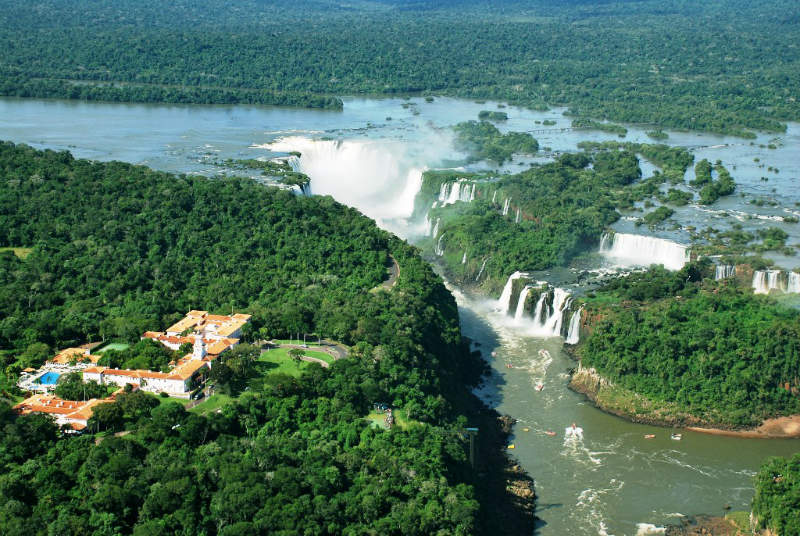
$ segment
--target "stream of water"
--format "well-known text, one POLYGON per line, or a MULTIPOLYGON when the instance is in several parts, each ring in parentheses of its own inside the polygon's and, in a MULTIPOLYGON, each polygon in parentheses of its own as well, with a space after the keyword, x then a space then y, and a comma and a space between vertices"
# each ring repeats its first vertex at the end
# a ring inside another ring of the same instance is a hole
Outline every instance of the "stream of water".
MULTIPOLYGON (((752 477, 766 456, 791 454, 800 450, 800 441, 736 439, 684 432, 682 441, 672 441, 666 429, 634 424, 600 412, 567 388, 567 370, 575 364, 562 350, 562 338, 538 338, 498 311, 497 301, 454 290, 460 306, 463 330, 491 360, 493 373, 478 394, 501 412, 518 418, 513 452, 536 481, 541 535, 588 534, 632 535, 664 532, 660 527, 687 514, 722 513, 724 505, 747 510, 753 494, 752 477), (565 441, 565 429, 574 421, 583 429, 583 437, 565 441)), ((409 221, 422 171, 428 168, 458 165, 463 156, 454 150, 447 126, 477 117, 479 110, 497 108, 497 104, 439 98, 429 103, 419 99, 345 99, 344 112, 241 106, 179 106, 88 103, 0 98, 0 138, 41 148, 69 149, 75 156, 100 160, 122 160, 172 172, 212 175, 224 170, 212 162, 229 158, 268 158, 294 149, 302 152, 299 166, 310 175, 312 192, 331 195, 373 217, 381 225, 409 239, 425 233, 425 223, 409 221)), ((800 244, 800 225, 780 222, 782 216, 800 214, 800 124, 790 124, 787 134, 761 135, 754 141, 705 134, 670 132, 669 144, 690 147, 697 159, 722 160, 737 181, 737 193, 708 208, 689 205, 676 211, 683 228, 651 231, 633 226, 634 213, 614 225, 618 231, 653 235, 688 244, 687 226, 726 228, 738 222, 748 231, 777 225, 789 234, 788 244, 800 244), (750 204, 751 199, 769 199, 776 206, 750 204)), ((518 158, 502 170, 521 170, 530 162, 548 160, 554 152, 574 150, 580 140, 620 140, 603 132, 559 131, 571 123, 560 108, 540 113, 508 106, 509 119, 500 130, 529 131, 550 128, 549 132, 536 134, 541 146, 551 148, 544 156, 518 158), (551 128, 535 123, 547 119, 557 122, 551 128)), ((650 142, 642 128, 629 127, 628 141, 650 142)), ((800 265, 797 258, 771 255, 785 269, 800 265)), ((646 177, 655 168, 643 161, 646 177)), ((489 168, 480 162, 471 168, 489 168)))

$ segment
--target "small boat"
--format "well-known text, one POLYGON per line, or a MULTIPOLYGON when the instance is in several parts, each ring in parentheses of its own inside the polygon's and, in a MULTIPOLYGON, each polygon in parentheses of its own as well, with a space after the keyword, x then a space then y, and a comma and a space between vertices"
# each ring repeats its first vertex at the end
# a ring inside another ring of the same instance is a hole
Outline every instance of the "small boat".
POLYGON ((527 428, 523 428, 522 431, 527 432, 529 432, 529 428, 525 427, 527 428))
POLYGON ((673 433, 670 437, 672 440, 676 440, 678 441, 682 439, 682 434, 677 433, 673 433))
POLYGON ((491 357, 494 358, 498 357, 497 356, 497 352, 496 351, 492 351, 491 353, 491 357))
POLYGON ((556 434, 556 432, 551 431, 547 430, 549 431, 545 431, 545 434, 549 436, 555 436, 556 434))
POLYGON ((513 368, 513 365, 509 363, 507 365, 506 363, 506 368, 510 368, 509 369, 513 368))
POLYGON ((535 388, 538 391, 542 391, 544 387, 545 386, 541 383, 540 383, 536 385, 535 388))
POLYGON ((513 444, 511 444, 506 448, 511 449, 515 449, 515 445, 513 444))
POLYGON ((646 439, 651 439, 655 438, 655 434, 645 434, 644 437, 646 439))

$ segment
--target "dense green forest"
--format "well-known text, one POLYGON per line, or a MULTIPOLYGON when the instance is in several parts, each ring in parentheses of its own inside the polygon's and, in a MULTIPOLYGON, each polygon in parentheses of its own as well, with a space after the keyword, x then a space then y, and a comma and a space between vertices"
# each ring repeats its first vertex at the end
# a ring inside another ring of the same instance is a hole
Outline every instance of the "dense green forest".
MULTIPOLYGON (((460 335, 456 303, 416 250, 376 227, 372 221, 326 197, 303 197, 245 179, 176 176, 118 162, 100 163, 74 159, 68 152, 41 151, 5 142, 0 145, 0 245, 23 244, 32 249, 24 260, 10 251, 0 253, 0 346, 5 374, 13 376, 22 364, 37 364, 58 347, 105 337, 135 342, 142 331, 162 328, 191 309, 250 312, 258 336, 281 337, 293 332, 319 333, 352 345, 351 355, 326 369, 312 364, 298 377, 272 375, 228 405, 204 415, 188 412, 179 404, 131 392, 95 412, 94 423, 132 432, 124 437, 62 437, 49 419, 37 415, 17 417, 0 396, 0 526, 6 535, 69 534, 462 534, 485 533, 498 525, 529 534, 532 521, 507 490, 502 434, 495 413, 484 409, 468 391, 485 368, 460 335), (363 418, 378 400, 391 404, 419 424, 387 431, 375 429, 363 418), (464 431, 466 425, 479 426, 481 456, 475 471, 469 466, 464 431), (392 290, 371 292, 385 277, 389 253, 401 264, 401 274, 392 290)), ((142 341, 140 347, 107 356, 113 364, 138 359, 157 366, 166 357, 142 341)), ((64 393, 75 386, 68 376, 59 388, 64 393)))
POLYGON ((749 129, 783 131, 786 121, 800 118, 798 47, 800 27, 794 0, 714 0, 700 3, 683 0, 652 0, 607 2, 527 0, 495 4, 473 1, 437 2, 359 1, 340 4, 314 1, 284 2, 209 0, 165 4, 154 0, 37 1, 1 0, 0 9, 0 95, 162 102, 250 102, 338 108, 341 95, 439 94, 478 99, 496 99, 533 107, 565 104, 575 116, 747 135, 749 129))
POLYGON ((697 418, 701 423, 731 426, 753 426, 767 417, 800 413, 800 312, 777 304, 769 297, 754 295, 751 289, 738 286, 734 280, 717 282, 709 278, 713 266, 708 261, 689 264, 675 273, 656 266, 646 272, 618 278, 589 296, 587 310, 589 336, 579 344, 578 353, 584 368, 595 368, 602 376, 659 404, 670 405, 697 418))
POLYGON ((761 467, 756 477, 756 492, 753 504, 753 514, 758 523, 760 529, 770 529, 774 534, 784 536, 800 534, 800 467, 800 453, 788 458, 777 457, 768 459, 761 467))
MULTIPOLYGON (((562 154, 552 163, 532 165, 528 170, 512 175, 442 171, 428 171, 423 176, 423 184, 416 200, 416 207, 420 215, 436 201, 437 206, 429 210, 428 217, 437 234, 423 243, 427 251, 431 250, 439 256, 449 276, 461 283, 484 285, 489 290, 496 290, 512 270, 541 270, 567 263, 578 254, 596 246, 606 228, 620 217, 618 210, 632 209, 636 201, 662 198, 661 187, 666 180, 682 176, 694 157, 684 149, 645 144, 612 144, 586 145, 586 152, 562 154), (474 201, 443 205, 438 203, 443 183, 452 189, 460 178, 462 189, 475 188, 474 201), (645 179, 641 178, 638 155, 642 155, 662 166, 663 171, 645 179)), ((473 136, 470 141, 479 147, 478 152, 492 149, 513 132, 499 138, 473 136)), ((645 223, 656 224, 670 209, 659 207, 645 217, 645 223)), ((494 128, 489 123, 462 123, 468 133, 494 128)))

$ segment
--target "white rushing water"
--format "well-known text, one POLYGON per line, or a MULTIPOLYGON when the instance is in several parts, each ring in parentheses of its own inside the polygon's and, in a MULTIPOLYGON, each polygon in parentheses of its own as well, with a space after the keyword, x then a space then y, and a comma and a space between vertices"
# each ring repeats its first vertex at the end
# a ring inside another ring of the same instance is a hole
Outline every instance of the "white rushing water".
POLYGON ((444 252, 444 250, 443 239, 446 233, 443 232, 439 237, 437 241, 435 246, 434 251, 437 256, 443 256, 444 252))
POLYGON ((488 258, 485 258, 482 262, 481 266, 477 275, 475 281, 478 282, 485 268, 488 258))
POLYGON ((295 170, 307 174, 310 178, 310 193, 318 195, 330 195, 342 203, 359 208, 363 213, 389 228, 388 221, 409 218, 413 213, 415 197, 422 184, 422 174, 426 168, 417 164, 418 160, 409 156, 405 145, 386 141, 356 140, 317 140, 299 136, 288 136, 266 145, 269 150, 277 152, 301 152, 300 158, 293 156, 288 160, 295 170))
POLYGON ((510 205, 510 198, 506 198, 504 202, 504 204, 502 214, 504 216, 506 216, 508 213, 510 205))
POLYGON ((524 316, 525 311, 524 310, 525 303, 532 287, 530 285, 526 285, 521 292, 519 296, 515 313, 514 318, 517 323, 521 322, 524 316))
POLYGON ((580 339, 580 328, 581 316, 583 309, 582 305, 578 310, 574 312, 571 318, 565 343, 574 345, 578 343, 580 339))
POLYGON ((794 272, 789 272, 788 275, 787 292, 792 293, 800 293, 800 273, 794 272))
POLYGON ((767 294, 774 290, 787 293, 800 293, 800 274, 792 271, 786 272, 779 270, 761 270, 753 272, 752 288, 756 294, 767 294))
POLYGON ((733 277, 736 273, 735 266, 733 265, 716 265, 715 270, 715 280, 719 280, 733 277))
POLYGON ((474 200, 476 184, 465 179, 459 179, 454 182, 443 182, 440 186, 440 190, 438 198, 439 203, 443 206, 454 204, 459 201, 464 202, 470 202, 474 200))
POLYGON ((648 266, 652 264, 661 264, 669 270, 678 270, 684 266, 689 259, 689 251, 687 247, 669 240, 648 236, 623 233, 614 233, 613 236, 605 234, 601 237, 600 248, 600 253, 610 260, 623 266, 648 266))
POLYGON ((536 307, 534 315, 533 333, 540 336, 549 337, 560 336, 564 315, 568 310, 572 301, 571 294, 567 291, 561 288, 556 287, 543 293, 536 307), (552 304, 548 305, 546 298, 552 297, 552 304))
POLYGON ((501 293, 501 295, 498 301, 498 306, 500 311, 506 313, 510 311, 511 303, 510 305, 512 290, 513 292, 513 281, 522 277, 526 277, 528 275, 519 271, 517 271, 510 275, 501 293))

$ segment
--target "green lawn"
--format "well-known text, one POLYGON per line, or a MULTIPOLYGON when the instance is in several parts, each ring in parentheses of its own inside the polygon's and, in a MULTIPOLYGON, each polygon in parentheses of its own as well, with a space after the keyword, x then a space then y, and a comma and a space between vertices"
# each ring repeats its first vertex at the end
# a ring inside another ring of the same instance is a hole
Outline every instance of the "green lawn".
POLYGON ((277 348, 262 352, 256 365, 262 375, 277 373, 282 373, 292 376, 299 377, 302 371, 311 364, 303 361, 296 363, 288 354, 289 348, 277 348))
POLYGON ((121 351, 128 349, 131 345, 124 343, 110 343, 95 351, 95 353, 102 353, 108 350, 112 350, 121 351))
POLYGON ((12 251, 17 257, 21 259, 25 259, 31 252, 33 248, 15 247, 0 247, 0 253, 7 251, 12 251))
POLYGON ((192 407, 189 411, 197 414, 204 415, 212 413, 223 406, 235 400, 235 398, 225 394, 214 394, 193 408, 192 407))
MULTIPOLYGON (((262 352, 260 361, 269 361, 278 364, 283 364, 288 360, 290 365, 295 366, 288 354, 290 348, 276 348, 262 352)), ((329 364, 334 363, 334 358, 329 354, 322 351, 310 349, 302 349, 304 354, 304 355, 322 360, 329 364)))

